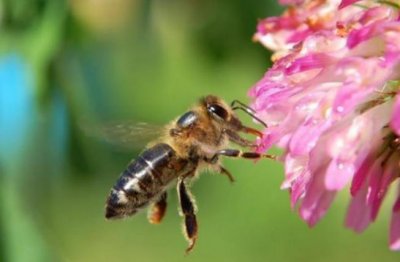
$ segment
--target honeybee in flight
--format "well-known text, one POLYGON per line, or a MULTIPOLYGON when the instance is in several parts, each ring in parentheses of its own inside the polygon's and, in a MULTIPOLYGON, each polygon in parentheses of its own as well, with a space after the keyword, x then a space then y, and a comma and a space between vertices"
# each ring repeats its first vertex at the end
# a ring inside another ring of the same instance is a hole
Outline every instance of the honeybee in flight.
POLYGON ((250 159, 267 158, 274 159, 275 156, 253 152, 243 152, 239 150, 228 148, 229 142, 248 148, 255 147, 253 142, 240 136, 240 132, 251 134, 261 137, 262 133, 255 129, 243 125, 234 111, 238 109, 242 110, 250 115, 256 120, 265 126, 267 125, 255 116, 254 110, 242 103, 236 100, 229 106, 221 99, 215 96, 209 95, 202 99, 188 111, 181 116, 171 122, 165 127, 162 135, 148 146, 123 172, 111 190, 106 202, 105 217, 110 220, 132 216, 142 209, 150 205, 148 217, 150 223, 156 224, 160 223, 166 211, 167 203, 167 190, 171 184, 177 182, 177 190, 180 206, 180 214, 184 219, 184 233, 188 241, 186 252, 191 251, 195 244, 198 234, 198 227, 196 217, 196 207, 195 202, 187 186, 187 181, 195 177, 199 171, 205 168, 209 168, 223 175, 227 176, 230 181, 234 180, 230 172, 221 165, 220 156, 233 157, 240 157, 250 159))

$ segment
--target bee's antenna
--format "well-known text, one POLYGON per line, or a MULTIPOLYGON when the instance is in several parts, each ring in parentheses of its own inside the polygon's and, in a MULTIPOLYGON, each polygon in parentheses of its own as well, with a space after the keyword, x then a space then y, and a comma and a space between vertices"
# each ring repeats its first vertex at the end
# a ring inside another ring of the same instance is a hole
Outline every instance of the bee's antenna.
POLYGON ((237 104, 238 104, 252 112, 254 114, 256 113, 255 110, 245 104, 238 100, 233 100, 231 103, 231 107, 234 108, 236 103, 237 104))
POLYGON ((243 103, 237 100, 233 100, 231 104, 231 106, 232 110, 236 110, 239 109, 243 111, 249 115, 254 119, 264 126, 264 127, 268 127, 267 124, 255 115, 256 114, 255 110, 243 103), (235 106, 235 104, 239 104, 239 106, 235 106))

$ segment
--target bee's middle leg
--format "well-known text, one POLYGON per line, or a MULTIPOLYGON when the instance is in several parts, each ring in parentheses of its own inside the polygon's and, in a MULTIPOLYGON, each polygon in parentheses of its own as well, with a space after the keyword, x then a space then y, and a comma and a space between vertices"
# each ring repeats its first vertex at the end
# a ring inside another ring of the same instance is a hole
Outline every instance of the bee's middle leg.
POLYGON ((186 248, 186 253, 190 252, 193 248, 197 239, 198 227, 197 221, 195 213, 196 209, 194 201, 186 186, 183 178, 180 178, 178 182, 177 188, 179 200, 180 204, 181 214, 184 218, 184 229, 185 235, 189 243, 187 250, 186 248))
POLYGON ((236 157, 248 159, 254 159, 267 158, 271 159, 276 160, 276 156, 274 155, 266 154, 262 154, 255 152, 242 152, 241 150, 235 149, 222 149, 224 150, 220 150, 217 152, 215 154, 210 160, 211 163, 216 163, 218 160, 219 156, 236 157))
POLYGON ((151 224, 157 224, 161 223, 162 220, 165 215, 167 207, 167 192, 164 192, 160 197, 157 202, 154 202, 150 208, 148 212, 148 219, 151 224))

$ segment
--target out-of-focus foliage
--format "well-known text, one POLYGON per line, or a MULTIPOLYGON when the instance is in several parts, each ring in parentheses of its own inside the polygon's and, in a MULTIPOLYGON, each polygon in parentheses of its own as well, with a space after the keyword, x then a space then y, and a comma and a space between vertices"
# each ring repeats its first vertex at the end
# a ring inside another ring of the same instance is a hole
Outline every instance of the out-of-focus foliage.
MULTIPOLYGON (((200 228, 198 244, 191 255, 183 257, 186 244, 180 232, 181 220, 177 213, 175 193, 171 192, 168 214, 162 225, 148 225, 144 213, 128 220, 108 222, 103 218, 104 199, 119 173, 140 150, 125 151, 113 146, 89 133, 117 121, 165 123, 181 113, 202 95, 213 93, 228 100, 239 99, 246 101, 245 91, 260 77, 269 65, 268 55, 263 48, 250 42, 257 19, 279 12, 274 1, 255 1, 223 0, 219 1, 137 0, 1 0, 0 5, 0 261, 266 261, 334 261, 350 258, 354 261, 398 261, 399 256, 386 250, 386 224, 379 219, 374 227, 361 238, 342 228, 342 208, 333 208, 330 214, 317 228, 310 230, 289 209, 287 193, 279 190, 283 174, 279 164, 262 161, 255 163, 243 160, 225 160, 226 165, 238 180, 232 187, 224 177, 205 174, 192 187, 198 203, 200 228)), ((346 205, 339 201, 336 205, 346 205)))

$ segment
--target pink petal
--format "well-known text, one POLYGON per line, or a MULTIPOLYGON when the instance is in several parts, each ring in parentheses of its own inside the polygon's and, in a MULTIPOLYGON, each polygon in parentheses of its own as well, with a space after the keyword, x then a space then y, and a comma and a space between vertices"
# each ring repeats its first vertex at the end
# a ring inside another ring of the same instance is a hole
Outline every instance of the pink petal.
MULTIPOLYGON (((322 192, 315 192, 311 194, 306 195, 306 196, 301 205, 300 212, 301 217, 307 222, 310 227, 312 227, 324 216, 331 204, 335 197, 336 193, 332 191, 326 191, 322 192)), ((310 193, 310 191, 305 192, 310 193)))
POLYGON ((371 210, 370 206, 368 206, 366 202, 366 198, 368 191, 367 184, 364 184, 362 190, 357 191, 357 193, 351 200, 348 210, 346 218, 345 225, 358 233, 360 233, 367 228, 371 221, 370 216, 371 210))
MULTIPOLYGON (((398 159, 395 157, 393 157, 387 161, 385 165, 385 170, 381 173, 377 175, 371 177, 371 196, 369 199, 369 204, 372 204, 371 220, 375 220, 383 200, 386 194, 387 190, 389 186, 395 179, 398 175, 398 159)), ((379 158, 377 161, 379 165, 383 161, 379 158)))
POLYGON ((388 20, 393 12, 391 8, 387 6, 378 6, 367 9, 366 10, 362 16, 359 21, 361 24, 366 25, 374 23, 379 21, 380 22, 384 22, 388 20))
POLYGON ((321 134, 325 129, 323 124, 314 123, 312 120, 308 121, 298 128, 293 134, 291 139, 289 143, 290 151, 292 155, 303 155, 309 153, 314 147, 321 134))
POLYGON ((291 208, 294 209, 299 200, 303 197, 310 180, 311 176, 307 168, 306 169, 307 163, 307 157, 294 157, 290 154, 286 154, 285 159, 285 179, 281 186, 281 189, 285 189, 289 188, 290 192, 291 208))
POLYGON ((335 98, 333 108, 335 113, 342 116, 354 111, 356 107, 362 103, 372 94, 376 91, 376 86, 382 85, 386 80, 391 71, 391 69, 382 68, 382 59, 372 58, 367 59, 359 57, 344 58, 337 66, 336 74, 340 75, 343 79, 343 82, 339 89, 335 98))
POLYGON ((305 1, 303 0, 279 0, 279 3, 282 5, 299 5, 303 3, 305 1))
POLYGON ((354 197, 365 183, 368 173, 372 170, 373 170, 380 166, 374 166, 374 156, 370 155, 363 163, 359 169, 357 171, 353 178, 350 190, 352 196, 354 197))
POLYGON ((264 132, 263 135, 262 140, 261 138, 259 142, 258 140, 258 145, 257 152, 261 153, 266 151, 275 144, 278 140, 281 133, 279 130, 279 127, 271 127, 264 132))
POLYGON ((330 162, 330 163, 328 167, 325 181, 325 185, 328 190, 340 190, 350 181, 353 176, 355 170, 354 167, 353 163, 349 163, 343 162, 335 159, 330 162))
POLYGON ((400 136, 400 95, 396 95, 396 97, 392 113, 392 116, 390 122, 390 126, 395 133, 400 136))
POLYGON ((297 43, 302 41, 311 34, 313 33, 313 31, 307 28, 307 29, 296 31, 293 34, 289 35, 288 40, 287 38, 287 43, 297 43))
MULTIPOLYGON (((323 168, 324 164, 321 162, 322 169, 316 170, 311 169, 310 171, 313 175, 302 202, 299 211, 302 218, 307 222, 310 227, 314 226, 325 214, 327 210, 331 204, 337 192, 326 190, 324 186, 324 181, 326 169, 323 168)), ((319 162, 318 160, 314 159, 315 160, 319 162)))
POLYGON ((317 53, 315 54, 308 55, 297 59, 287 67, 286 72, 286 74, 293 74, 314 69, 319 69, 327 66, 336 60, 332 57, 328 55, 321 53, 317 53))
POLYGON ((354 30, 349 34, 347 42, 347 46, 351 49, 355 47, 362 42, 363 42, 369 39, 375 35, 376 33, 376 28, 373 24, 372 26, 367 26, 363 27, 360 29, 354 30))
POLYGON ((297 179, 293 181, 291 188, 290 196, 291 202, 291 208, 294 209, 296 205, 299 201, 304 195, 306 191, 311 176, 309 172, 305 171, 297 178, 297 179))
POLYGON ((283 182, 281 186, 281 189, 285 189, 290 188, 294 180, 303 173, 305 164, 307 160, 303 158, 304 159, 294 157, 289 153, 287 153, 284 157, 285 176, 285 180, 283 182))
POLYGON ((271 17, 266 19, 260 20, 257 26, 257 31, 262 34, 266 34, 270 32, 274 32, 278 30, 296 28, 298 24, 298 20, 297 22, 293 17, 271 17))
POLYGON ((360 0, 342 0, 339 6, 339 9, 341 9, 354 3, 360 0))

